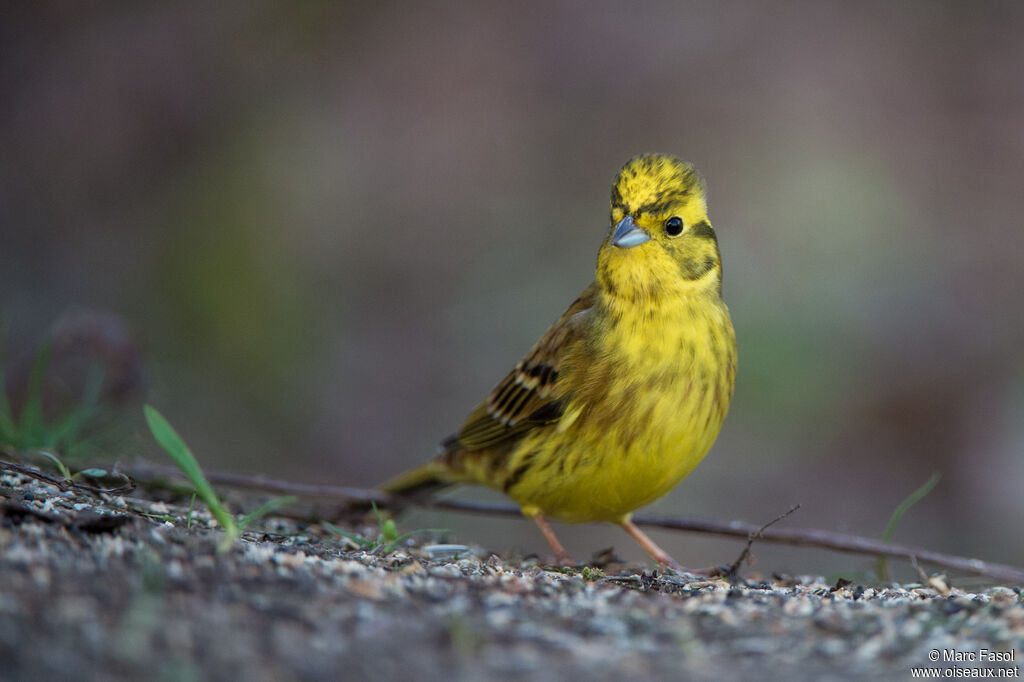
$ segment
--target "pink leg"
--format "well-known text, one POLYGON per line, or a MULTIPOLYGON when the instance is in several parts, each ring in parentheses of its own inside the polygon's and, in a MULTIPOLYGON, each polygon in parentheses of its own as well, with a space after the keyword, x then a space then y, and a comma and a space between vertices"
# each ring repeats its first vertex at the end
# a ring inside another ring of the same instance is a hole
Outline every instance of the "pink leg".
POLYGON ((558 540, 554 532, 542 514, 538 513, 531 517, 535 522, 553 550, 558 563, 563 566, 572 566, 576 564, 571 557, 558 540))

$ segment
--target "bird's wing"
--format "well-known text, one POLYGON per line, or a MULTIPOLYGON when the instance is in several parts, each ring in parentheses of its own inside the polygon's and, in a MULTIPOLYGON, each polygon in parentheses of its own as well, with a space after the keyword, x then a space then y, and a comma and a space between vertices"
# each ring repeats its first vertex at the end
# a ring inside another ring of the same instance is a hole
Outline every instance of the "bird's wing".
POLYGON ((569 351, 584 338, 587 321, 596 299, 596 285, 592 284, 581 295, 548 330, 530 351, 469 416, 456 437, 458 446, 467 451, 481 450, 519 437, 531 427, 556 421, 562 414, 566 397, 564 390, 559 388, 559 372, 569 351))

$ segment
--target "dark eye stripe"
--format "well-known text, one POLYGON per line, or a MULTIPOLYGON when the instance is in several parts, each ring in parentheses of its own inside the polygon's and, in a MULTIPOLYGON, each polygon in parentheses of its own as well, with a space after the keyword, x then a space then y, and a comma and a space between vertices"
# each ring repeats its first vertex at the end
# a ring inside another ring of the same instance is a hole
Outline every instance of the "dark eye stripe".
POLYGON ((691 230, 691 234, 698 237, 709 238, 717 242, 716 236, 710 224, 706 221, 700 221, 692 226, 691 230))

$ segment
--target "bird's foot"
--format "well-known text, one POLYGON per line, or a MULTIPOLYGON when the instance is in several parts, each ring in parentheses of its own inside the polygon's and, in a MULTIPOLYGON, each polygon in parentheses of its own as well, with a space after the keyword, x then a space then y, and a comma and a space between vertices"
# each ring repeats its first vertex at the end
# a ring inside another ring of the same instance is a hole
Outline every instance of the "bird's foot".
POLYGON ((531 517, 535 522, 553 550, 555 557, 556 565, 563 567, 575 567, 577 564, 561 544, 558 540, 549 524, 542 514, 538 513, 531 517))
POLYGON ((693 569, 681 566, 666 552, 662 549, 648 536, 627 518, 619 524, 632 538, 638 542, 651 557, 661 566, 678 573, 685 573, 710 577, 728 574, 728 567, 722 566, 715 566, 697 569, 693 569))

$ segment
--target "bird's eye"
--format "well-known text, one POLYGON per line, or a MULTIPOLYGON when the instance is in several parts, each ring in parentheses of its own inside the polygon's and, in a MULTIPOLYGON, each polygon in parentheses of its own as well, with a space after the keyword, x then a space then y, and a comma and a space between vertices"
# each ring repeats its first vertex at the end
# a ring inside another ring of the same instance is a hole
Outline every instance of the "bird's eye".
POLYGON ((680 217, 672 217, 665 222, 665 233, 672 237, 677 236, 683 232, 684 224, 680 217))

